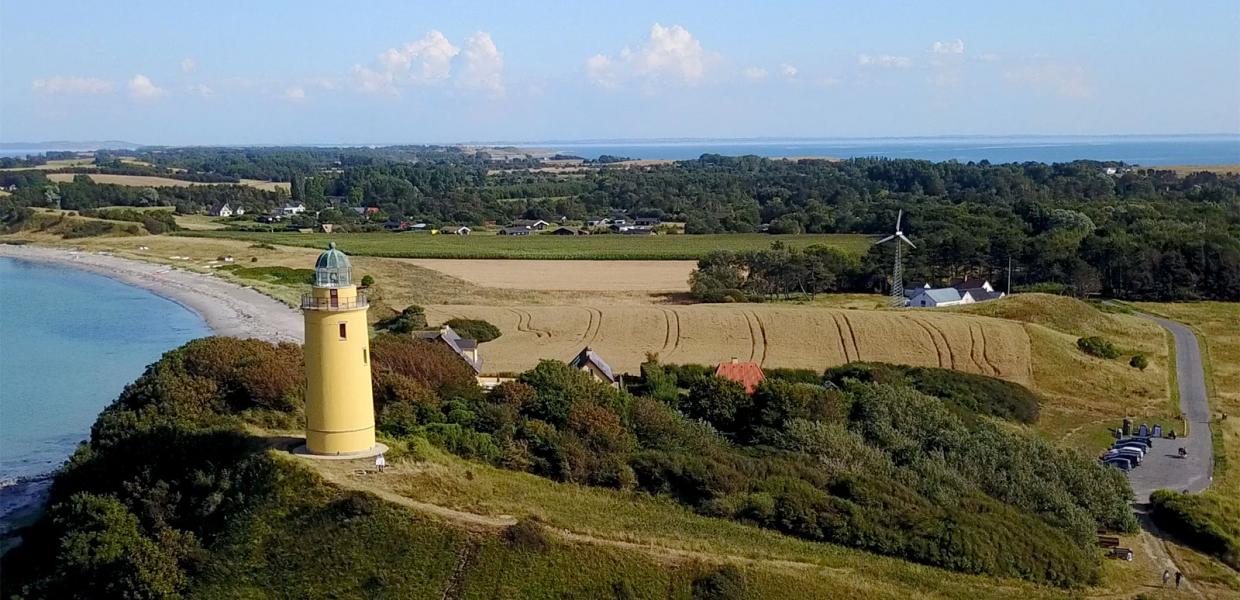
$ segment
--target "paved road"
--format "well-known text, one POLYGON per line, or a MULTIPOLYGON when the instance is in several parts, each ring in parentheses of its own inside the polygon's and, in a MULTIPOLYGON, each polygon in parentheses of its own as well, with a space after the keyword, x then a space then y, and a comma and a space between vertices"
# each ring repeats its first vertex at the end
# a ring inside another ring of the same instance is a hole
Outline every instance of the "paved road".
MULTIPOLYGON (((1141 465, 1128 474, 1137 502, 1144 504, 1155 489, 1168 488, 1180 491, 1199 492, 1210 486, 1213 463, 1210 418, 1204 375, 1197 338, 1189 328, 1177 322, 1137 312, 1140 317, 1156 322, 1173 333, 1176 347, 1176 363, 1181 409, 1189 422, 1190 435, 1186 438, 1157 440, 1141 465), (1179 459, 1177 450, 1182 447, 1188 452, 1187 458, 1179 459)), ((1177 423, 1174 428, 1179 432, 1180 427, 1177 423)))

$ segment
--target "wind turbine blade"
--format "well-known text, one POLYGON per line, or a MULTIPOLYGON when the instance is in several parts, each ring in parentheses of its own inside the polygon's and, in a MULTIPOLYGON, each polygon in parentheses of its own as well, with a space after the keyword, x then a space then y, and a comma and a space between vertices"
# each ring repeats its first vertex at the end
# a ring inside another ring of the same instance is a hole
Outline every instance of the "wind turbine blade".
POLYGON ((896 231, 900 231, 900 229, 902 218, 902 209, 899 209, 896 227, 896 231))
POLYGON ((902 234, 898 234, 898 237, 902 240, 910 245, 911 247, 916 248, 916 246, 906 237, 902 234))
POLYGON ((883 243, 891 240, 895 238, 897 236, 893 235, 890 235, 886 237, 881 239, 876 242, 875 241, 875 245, 883 243))

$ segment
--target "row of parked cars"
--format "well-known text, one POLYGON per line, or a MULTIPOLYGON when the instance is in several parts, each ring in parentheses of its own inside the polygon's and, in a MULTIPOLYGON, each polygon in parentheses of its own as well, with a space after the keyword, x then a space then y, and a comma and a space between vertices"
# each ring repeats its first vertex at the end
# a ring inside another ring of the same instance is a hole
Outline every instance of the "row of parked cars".
POLYGON ((1145 436, 1136 436, 1118 440, 1099 458, 1103 464, 1117 468, 1123 471, 1128 471, 1140 465, 1148 451, 1152 449, 1153 438, 1145 436))

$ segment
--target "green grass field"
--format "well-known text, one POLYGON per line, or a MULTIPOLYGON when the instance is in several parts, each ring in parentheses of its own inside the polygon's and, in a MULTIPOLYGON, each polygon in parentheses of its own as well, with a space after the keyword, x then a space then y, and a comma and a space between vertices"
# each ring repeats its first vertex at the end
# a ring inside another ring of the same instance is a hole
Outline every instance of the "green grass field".
POLYGON ((194 231, 178 234, 200 237, 228 238, 281 245, 322 248, 335 241, 342 251, 352 255, 406 258, 593 260, 696 260, 715 250, 744 251, 766 249, 776 240, 792 247, 804 248, 813 245, 829 245, 857 255, 863 253, 871 243, 871 235, 813 235, 775 236, 763 234, 728 234, 637 236, 607 235, 573 237, 545 235, 514 237, 486 235, 457 236, 397 233, 310 234, 283 232, 194 231))

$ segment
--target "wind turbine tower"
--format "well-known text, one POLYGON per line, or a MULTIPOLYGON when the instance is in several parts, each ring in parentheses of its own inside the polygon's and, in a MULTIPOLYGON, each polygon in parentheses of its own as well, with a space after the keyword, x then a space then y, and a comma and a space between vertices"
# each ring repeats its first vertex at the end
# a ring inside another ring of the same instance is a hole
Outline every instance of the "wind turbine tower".
POLYGON ((895 240, 895 254, 893 276, 891 291, 891 304, 895 307, 902 307, 906 305, 908 299, 904 297, 902 263, 902 246, 901 242, 906 243, 913 248, 917 248, 901 231, 902 209, 898 213, 897 221, 894 234, 888 236, 876 242, 876 245, 895 240))

